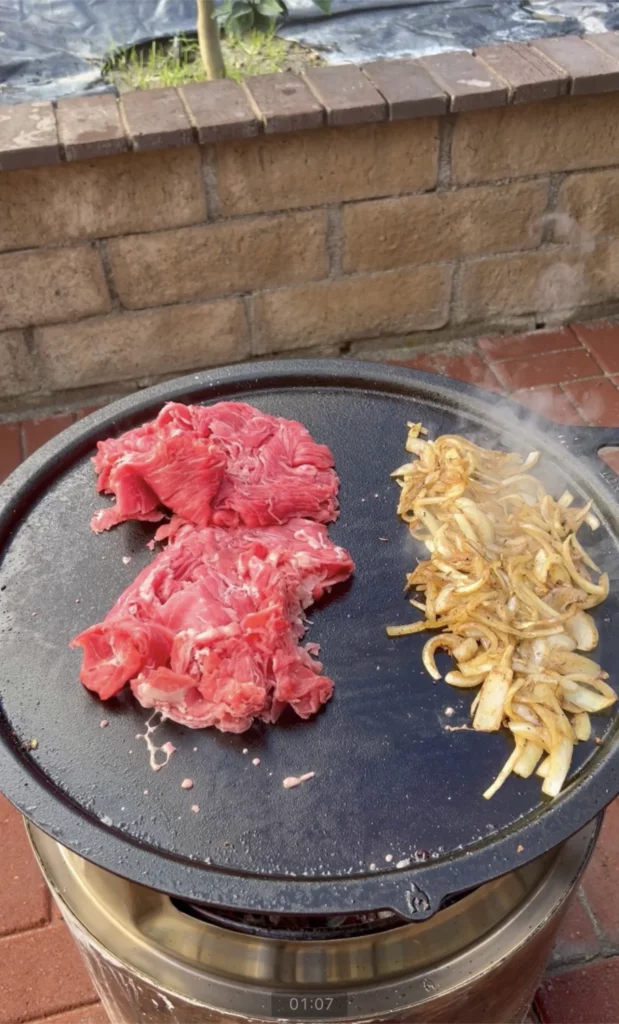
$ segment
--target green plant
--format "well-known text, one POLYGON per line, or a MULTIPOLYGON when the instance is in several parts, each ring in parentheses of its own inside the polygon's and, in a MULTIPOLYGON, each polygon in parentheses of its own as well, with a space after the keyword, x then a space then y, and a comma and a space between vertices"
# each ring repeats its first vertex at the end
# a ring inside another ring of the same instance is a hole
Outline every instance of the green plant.
MULTIPOLYGON (((230 37, 243 37, 254 30, 265 34, 273 32, 279 19, 287 15, 288 9, 285 0, 225 0, 220 10, 216 12, 214 0, 197 0, 198 14, 198 36, 202 60, 207 78, 225 78, 225 66, 221 50, 220 33, 221 29, 230 37)), ((331 0, 312 0, 324 14, 329 14, 331 9, 331 0)))
POLYGON ((204 78, 199 58, 199 49, 196 41, 181 36, 175 38, 171 44, 159 41, 153 41, 149 44, 138 47, 134 46, 125 51, 113 49, 103 66, 103 74, 107 79, 119 83, 121 87, 136 89, 147 89, 154 85, 176 87, 204 78))
MULTIPOLYGON (((225 0, 216 15, 216 19, 227 35, 241 37, 254 30, 265 34, 274 31, 277 21, 288 14, 288 8, 285 0, 225 0)), ((324 14, 329 14, 331 9, 331 0, 312 0, 324 14)))
MULTIPOLYGON (((176 87, 191 83, 204 81, 206 77, 197 40, 182 35, 171 40, 160 40, 122 50, 112 44, 102 70, 106 81, 111 82, 121 91, 162 87, 176 87)), ((309 66, 317 66, 323 62, 317 53, 278 36, 271 30, 266 34, 253 30, 242 38, 229 36, 222 39, 221 46, 228 78, 240 82, 249 76, 275 73, 290 69, 300 72, 309 66)))

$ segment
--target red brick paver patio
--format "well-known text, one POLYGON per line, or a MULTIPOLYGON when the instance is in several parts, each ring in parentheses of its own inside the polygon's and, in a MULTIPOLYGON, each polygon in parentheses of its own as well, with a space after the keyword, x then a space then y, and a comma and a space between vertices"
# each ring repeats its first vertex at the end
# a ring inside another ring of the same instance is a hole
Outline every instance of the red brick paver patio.
MULTIPOLYGON (((616 426, 619 442, 619 323, 602 322, 505 338, 483 339, 467 351, 419 353, 405 365, 438 372, 507 394, 539 413, 562 424, 616 426)), ((54 909, 31 855, 21 820, 5 799, 0 796, 0 1024, 44 1021, 48 1024, 105 1024, 106 1019, 62 921, 54 909)), ((532 1018, 551 1024, 619 1024, 619 886, 616 881, 619 844, 619 799, 607 811, 599 844, 563 926, 545 979, 537 996, 532 1018)), ((18 423, 0 423, 0 481, 34 450, 84 413, 78 412, 18 423)), ((606 458, 619 473, 619 452, 606 458)))

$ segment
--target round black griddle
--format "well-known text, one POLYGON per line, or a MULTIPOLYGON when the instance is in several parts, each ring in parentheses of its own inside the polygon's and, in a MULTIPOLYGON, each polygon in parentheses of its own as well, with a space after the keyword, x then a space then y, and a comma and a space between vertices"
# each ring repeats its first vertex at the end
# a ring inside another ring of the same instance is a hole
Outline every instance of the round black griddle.
POLYGON ((611 575, 611 596, 596 614, 601 640, 596 654, 617 686, 619 571, 619 527, 616 478, 594 455, 613 432, 563 429, 533 419, 521 409, 466 385, 396 367, 340 361, 287 361, 239 366, 182 378, 123 400, 79 422, 30 458, 0 490, 0 787, 28 818, 63 844, 105 868, 182 899, 237 909, 296 914, 322 914, 391 908, 409 918, 427 918, 449 897, 511 870, 555 846, 590 820, 619 792, 617 711, 591 719, 599 741, 576 746, 569 786, 552 804, 541 796, 539 779, 511 778, 489 803, 481 797, 512 749, 508 736, 452 729, 468 723, 472 695, 430 680, 419 659, 426 635, 388 640, 384 626, 418 617, 403 595, 404 575, 423 554, 396 516, 397 489, 388 474, 405 460, 406 421, 422 421, 432 436, 456 431, 481 444, 544 450, 545 485, 557 495, 567 484, 580 502, 592 496, 603 528, 583 538, 594 557, 611 575), (152 774, 141 733, 148 714, 127 694, 103 704, 79 684, 80 652, 68 650, 72 636, 101 618, 152 555, 145 545, 155 528, 129 523, 99 537, 88 528, 92 513, 106 502, 96 493, 91 458, 96 441, 148 420, 170 399, 192 403, 242 398, 267 412, 299 420, 333 451, 341 483, 341 516, 329 530, 333 539, 349 549, 357 564, 356 576, 310 612, 309 640, 319 642, 326 671, 336 682, 334 699, 308 723, 291 716, 239 736, 163 723, 153 737, 160 744, 170 740, 178 749, 165 769, 152 774), (312 771, 317 776, 297 789, 283 790, 284 777, 312 771), (192 790, 180 788, 186 776, 195 782, 192 790))

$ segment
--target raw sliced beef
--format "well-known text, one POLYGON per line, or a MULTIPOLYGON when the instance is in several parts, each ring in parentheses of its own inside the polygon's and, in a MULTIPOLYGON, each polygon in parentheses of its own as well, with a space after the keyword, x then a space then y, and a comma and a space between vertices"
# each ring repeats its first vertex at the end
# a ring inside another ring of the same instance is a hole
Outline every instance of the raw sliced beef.
POLYGON ((177 403, 166 404, 155 420, 122 435, 98 443, 98 452, 93 461, 98 477, 98 491, 116 496, 116 505, 96 513, 91 524, 98 533, 128 519, 157 521, 163 518, 163 508, 198 526, 263 526, 287 523, 292 517, 305 517, 326 523, 337 518, 337 480, 329 448, 315 442, 302 424, 268 415, 242 402, 221 402, 211 406, 187 406, 177 403))
MULTIPOLYGON (((299 645, 306 628, 303 611, 333 585, 348 578, 355 567, 347 551, 329 541, 325 525, 295 517, 287 525, 261 527, 199 527, 177 520, 172 541, 125 591, 103 621, 80 634, 71 644, 84 650, 81 681, 104 700, 119 692, 127 682, 143 707, 159 709, 170 718, 192 728, 215 726, 223 731, 244 732, 256 718, 274 723, 287 704, 306 719, 331 697, 333 684, 322 672, 315 644, 299 645)), ((309 450, 316 447, 309 437, 304 441, 309 450)))

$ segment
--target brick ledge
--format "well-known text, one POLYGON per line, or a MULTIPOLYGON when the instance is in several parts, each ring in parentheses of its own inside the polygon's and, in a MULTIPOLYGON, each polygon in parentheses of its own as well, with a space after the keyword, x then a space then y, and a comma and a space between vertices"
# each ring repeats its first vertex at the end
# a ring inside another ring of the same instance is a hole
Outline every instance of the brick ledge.
POLYGON ((198 143, 206 144, 329 126, 337 127, 457 113, 552 99, 619 91, 619 31, 486 46, 472 52, 458 51, 414 59, 382 60, 358 66, 348 64, 310 69, 300 76, 289 72, 250 77, 241 86, 229 80, 125 93, 118 97, 112 93, 0 107, 0 172, 97 158, 129 151, 139 152, 198 143))

